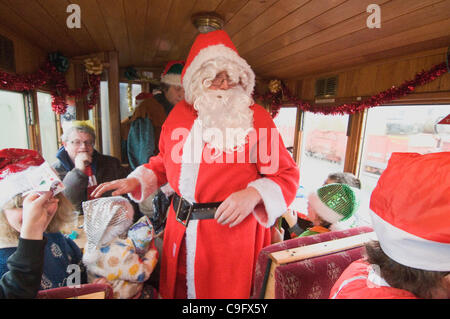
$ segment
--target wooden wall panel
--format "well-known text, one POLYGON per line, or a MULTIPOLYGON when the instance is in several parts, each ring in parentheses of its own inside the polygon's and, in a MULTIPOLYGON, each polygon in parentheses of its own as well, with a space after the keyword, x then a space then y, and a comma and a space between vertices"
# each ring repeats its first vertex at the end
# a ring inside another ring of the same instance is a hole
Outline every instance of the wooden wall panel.
POLYGON ((13 41, 15 58, 16 72, 19 74, 32 73, 38 70, 46 58, 46 52, 30 43, 28 40, 21 37, 4 27, 0 25, 0 34, 5 37, 13 41))
MULTIPOLYGON (((338 88, 336 98, 340 99, 370 96, 386 90, 395 85, 399 85, 408 80, 413 79, 416 74, 424 70, 428 70, 435 65, 445 61, 446 48, 442 48, 437 50, 427 51, 410 56, 406 56, 375 63, 360 67, 341 71, 334 73, 339 76, 338 83, 338 88)), ((444 76, 416 89, 415 93, 438 92, 450 91, 450 74, 445 74, 444 76)), ((314 94, 315 82, 319 77, 332 75, 330 72, 312 77, 302 79, 301 98, 309 101, 314 100, 314 94)))

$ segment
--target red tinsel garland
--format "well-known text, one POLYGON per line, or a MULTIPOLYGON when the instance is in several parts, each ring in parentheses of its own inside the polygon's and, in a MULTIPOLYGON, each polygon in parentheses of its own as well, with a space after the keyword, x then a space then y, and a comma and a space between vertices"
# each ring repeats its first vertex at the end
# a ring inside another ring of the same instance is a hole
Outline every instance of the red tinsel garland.
POLYGON ((382 105, 406 95, 413 92, 417 86, 420 86, 428 83, 448 72, 446 62, 433 66, 430 70, 417 73, 413 80, 406 81, 399 86, 393 86, 389 89, 372 96, 364 100, 348 104, 343 104, 338 106, 310 104, 299 99, 291 95, 287 87, 281 82, 281 89, 275 93, 267 93, 263 95, 254 94, 254 98, 263 100, 266 103, 271 103, 272 109, 272 117, 276 117, 283 103, 284 104, 292 104, 296 105, 303 111, 328 115, 345 114, 353 114, 364 109, 382 105))
POLYGON ((70 90, 67 84, 64 74, 60 72, 47 60, 35 74, 15 75, 0 71, 0 89, 4 89, 19 92, 29 91, 37 89, 47 84, 51 91, 52 99, 52 108, 55 113, 60 114, 64 114, 67 108, 66 97, 70 97, 81 98, 86 96, 90 93, 88 101, 88 108, 90 109, 97 105, 99 97, 100 75, 89 74, 85 82, 82 87, 74 90, 70 90))

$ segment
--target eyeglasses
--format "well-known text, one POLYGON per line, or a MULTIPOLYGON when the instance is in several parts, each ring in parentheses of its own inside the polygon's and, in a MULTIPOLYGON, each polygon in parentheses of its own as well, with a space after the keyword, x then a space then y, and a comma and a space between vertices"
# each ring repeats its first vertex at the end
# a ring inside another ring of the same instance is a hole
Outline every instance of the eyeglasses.
POLYGON ((95 144, 94 143, 93 141, 85 141, 76 140, 68 142, 77 147, 80 147, 83 143, 85 146, 86 147, 91 147, 95 144))
POLYGON ((211 86, 219 88, 220 87, 225 83, 226 80, 228 87, 233 87, 237 85, 237 83, 232 81, 227 74, 219 74, 216 78, 211 81, 211 86))

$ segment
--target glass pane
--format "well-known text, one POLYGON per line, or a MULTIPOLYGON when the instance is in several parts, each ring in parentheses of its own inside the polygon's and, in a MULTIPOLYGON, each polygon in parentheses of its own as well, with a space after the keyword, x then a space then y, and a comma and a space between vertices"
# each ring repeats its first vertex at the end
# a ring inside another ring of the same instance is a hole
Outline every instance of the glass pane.
MULTIPOLYGON (((128 83, 120 83, 120 106, 121 120, 122 120, 132 115, 133 113, 129 111, 128 100, 128 83)), ((140 93, 142 92, 142 86, 139 84, 132 84, 131 94, 132 96, 132 102, 133 110, 136 106, 135 101, 136 96, 140 93)))
POLYGON ((323 185, 329 174, 343 171, 344 167, 347 138, 346 134, 348 122, 348 115, 325 115, 306 112, 304 118, 303 137, 300 162, 300 186, 304 188, 305 195, 323 185))
POLYGON ((27 130, 24 101, 23 94, 19 93, 0 90, 0 149, 7 148, 29 148, 27 130), (14 135, 10 133, 14 131, 14 135))
POLYGON ((433 152, 450 151, 450 125, 438 125, 437 123, 450 113, 450 105, 429 105, 427 106, 389 106, 372 108, 368 110, 365 135, 364 134, 362 157, 359 177, 362 184, 362 193, 364 200, 361 202, 366 205, 365 211, 368 212, 370 196, 378 181, 380 175, 386 167, 392 152, 415 152, 423 154, 433 152))
POLYGON ((57 139, 57 130, 55 114, 52 109, 51 104, 52 99, 50 94, 41 92, 37 92, 38 107, 39 121, 41 140, 42 151, 42 155, 47 162, 51 163, 56 160, 55 156, 57 152, 58 148, 57 139))
POLYGON ((297 108, 293 107, 285 107, 281 108, 278 114, 274 119, 274 122, 277 127, 282 139, 285 146, 292 154, 293 150, 295 134, 295 129, 297 113, 297 108))

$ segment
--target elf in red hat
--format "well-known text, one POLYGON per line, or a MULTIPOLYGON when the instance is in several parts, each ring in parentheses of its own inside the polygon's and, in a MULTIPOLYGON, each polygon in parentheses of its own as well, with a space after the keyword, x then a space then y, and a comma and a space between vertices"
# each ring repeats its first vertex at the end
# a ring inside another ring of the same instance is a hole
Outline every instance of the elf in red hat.
POLYGON ((450 152, 443 152, 422 155, 415 153, 393 153, 371 196, 370 207, 373 227, 379 240, 366 246, 367 258, 353 262, 343 273, 331 290, 330 297, 340 299, 380 298, 387 299, 450 298, 450 152))
POLYGON ((128 193, 135 201, 140 201, 152 193, 160 186, 168 182, 175 192, 174 198, 168 214, 163 243, 160 285, 160 294, 164 298, 250 298, 256 256, 263 247, 271 243, 270 228, 278 217, 282 215, 295 197, 299 179, 298 168, 283 143, 270 114, 261 106, 254 104, 252 97, 256 77, 245 60, 240 56, 225 31, 215 31, 197 36, 188 57, 181 76, 186 98, 175 106, 163 126, 160 142, 160 154, 150 159, 149 163, 138 167, 127 179, 100 185, 95 192, 99 197, 104 191, 116 189, 115 194, 128 193))
POLYGON ((48 197, 47 203, 42 208, 46 210, 47 218, 44 226, 45 232, 43 236, 46 241, 44 252, 43 273, 40 282, 40 289, 47 289, 70 285, 68 278, 73 271, 69 266, 78 265, 78 280, 71 284, 81 284, 86 283, 87 278, 81 261, 82 255, 80 248, 69 238, 67 238, 60 232, 68 223, 72 223, 75 216, 73 207, 69 200, 64 196, 59 185, 63 185, 56 174, 38 153, 32 150, 11 148, 0 150, 0 276, 8 271, 7 264, 8 258, 16 252, 19 243, 24 221, 24 211, 26 203, 30 201, 28 193, 31 191, 33 195, 32 199, 36 199, 36 191, 47 193, 52 192, 51 196, 43 195, 48 197))

